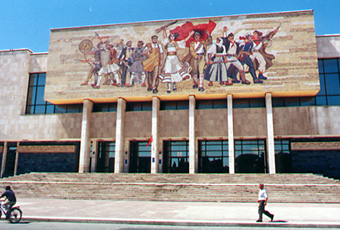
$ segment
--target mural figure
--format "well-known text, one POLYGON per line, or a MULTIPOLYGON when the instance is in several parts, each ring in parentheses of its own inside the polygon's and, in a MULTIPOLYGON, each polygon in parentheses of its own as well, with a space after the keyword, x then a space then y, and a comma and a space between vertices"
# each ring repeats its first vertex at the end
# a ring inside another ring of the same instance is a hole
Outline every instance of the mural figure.
POLYGON ((147 72, 148 84, 148 91, 152 91, 154 93, 158 93, 159 77, 160 72, 161 68, 163 65, 164 56, 164 52, 162 47, 158 42, 158 36, 154 34, 151 38, 152 42, 147 44, 146 46, 147 48, 144 53, 146 54, 147 58, 147 59, 142 62, 144 69, 145 72, 147 72))
POLYGON ((233 33, 229 33, 227 37, 227 27, 224 27, 224 34, 223 32, 224 37, 222 38, 223 40, 223 45, 225 46, 227 54, 227 70, 232 65, 238 69, 240 78, 241 78, 242 84, 250 84, 250 83, 245 77, 245 72, 243 66, 237 58, 240 51, 241 50, 240 45, 239 43, 235 41, 233 33))
POLYGON ((120 87, 121 86, 120 81, 120 69, 118 55, 117 49, 111 44, 108 41, 105 43, 107 48, 110 52, 110 57, 108 73, 109 77, 110 77, 107 82, 108 86, 110 83, 110 78, 112 81, 112 85, 120 87))
POLYGON ((183 80, 192 77, 193 81, 193 88, 201 92, 205 91, 204 80, 208 81, 208 86, 212 86, 215 81, 221 85, 232 86, 234 82, 249 85, 251 82, 246 79, 245 74, 249 72, 253 79, 253 84, 262 84, 267 78, 265 74, 266 70, 272 66, 275 55, 266 53, 266 48, 270 46, 274 37, 280 28, 281 24, 266 35, 257 29, 236 41, 233 33, 227 33, 227 27, 223 27, 223 37, 218 37, 213 44, 211 35, 217 24, 209 19, 208 23, 195 25, 188 20, 183 24, 167 31, 168 27, 177 23, 176 20, 156 29, 155 33, 163 32, 163 42, 159 43, 157 35, 153 35, 150 42, 145 46, 143 41, 139 40, 136 47, 132 47, 133 41, 129 40, 124 44, 123 39, 116 43, 111 43, 109 38, 117 40, 118 36, 110 36, 101 37, 95 32, 98 42, 97 46, 93 46, 92 40, 88 39, 82 40, 79 45, 79 50, 84 56, 85 60, 79 60, 83 63, 89 63, 90 69, 85 80, 80 86, 86 86, 93 77, 94 81, 91 85, 94 89, 99 89, 102 82, 106 85, 132 87, 137 83, 143 87, 147 87, 147 91, 151 91, 155 94, 158 93, 159 80, 167 84, 167 93, 178 90, 176 84, 183 80), (187 54, 182 58, 178 55, 183 53, 180 49, 187 50, 187 54), (89 58, 90 55, 94 57, 94 61, 89 58))
POLYGON ((85 60, 79 60, 83 63, 87 63, 89 64, 91 68, 87 76, 86 80, 82 83, 79 85, 83 86, 88 84, 92 77, 93 75, 95 79, 95 84, 97 84, 98 76, 98 71, 99 71, 101 67, 100 60, 100 51, 98 50, 94 50, 93 48, 93 44, 91 40, 83 40, 79 45, 79 49, 84 55, 85 60), (95 61, 94 62, 86 57, 86 54, 94 54, 95 61))
POLYGON ((130 73, 128 70, 132 64, 131 60, 131 56, 134 51, 134 48, 132 48, 132 41, 127 41, 126 45, 122 50, 122 51, 119 56, 120 65, 122 69, 121 82, 121 87, 129 85, 126 82, 127 75, 128 71, 130 73))
POLYGON ((83 53, 85 60, 79 60, 83 63, 88 63, 90 66, 90 70, 88 74, 86 80, 80 85, 83 86, 88 85, 88 84, 91 79, 93 75, 95 79, 95 85, 96 85, 98 78, 98 71, 99 71, 101 67, 100 60, 100 51, 96 49, 94 49, 93 44, 91 40, 85 39, 87 40, 83 40, 79 45, 79 50, 83 53), (88 59, 86 55, 91 55, 89 54, 94 55, 95 59, 94 63, 91 59, 88 59))
POLYGON ((201 35, 199 32, 195 32, 194 36, 195 40, 190 43, 189 52, 189 53, 191 57, 191 64, 193 71, 192 71, 194 75, 193 80, 194 78, 194 87, 192 88, 197 88, 198 80, 199 78, 199 82, 198 91, 204 91, 203 83, 204 79, 205 56, 207 48, 207 45, 210 45, 212 41, 211 40, 211 36, 209 36, 209 40, 205 41, 206 40, 201 40, 201 35))
MULTIPOLYGON (((180 48, 184 49, 186 41, 188 40, 193 33, 193 31, 187 38, 182 41, 176 42, 176 39, 179 35, 176 33, 171 33, 168 38, 168 41, 165 40, 165 45, 164 46, 167 52, 164 66, 161 73, 160 78, 163 83, 167 83, 167 93, 171 93, 171 82, 172 84, 172 90, 177 91, 176 84, 184 79, 190 78, 190 74, 191 69, 188 63, 181 63, 177 55, 177 50, 180 48)), ((163 30, 163 35, 164 39, 167 39, 167 33, 165 27, 163 30)))
POLYGON ((208 23, 204 24, 193 25, 193 23, 187 21, 184 25, 179 26, 172 30, 170 30, 170 33, 178 33, 179 37, 175 40, 180 41, 185 39, 189 36, 190 37, 186 41, 186 45, 189 49, 189 54, 183 58, 182 62, 188 62, 192 69, 191 74, 192 78, 194 82, 193 88, 196 89, 198 88, 199 91, 204 91, 203 83, 204 79, 205 55, 206 55, 207 47, 212 44, 212 39, 210 35, 216 26, 216 24, 212 21, 210 19, 208 23), (192 34, 193 36, 188 35, 192 34))
POLYGON ((205 80, 209 81, 208 86, 213 86, 213 81, 221 83, 219 84, 229 86, 234 84, 228 80, 227 74, 226 55, 226 50, 224 45, 223 47, 223 41, 221 38, 217 38, 215 43, 212 44, 207 52, 208 60, 207 66, 205 70, 204 69, 205 80))
POLYGON ((265 80, 268 78, 264 76, 264 74, 267 69, 273 65, 272 60, 275 59, 275 56, 266 52, 266 48, 269 47, 274 36, 277 32, 281 26, 281 23, 279 26, 272 31, 266 35, 262 36, 264 34, 256 29, 253 33, 252 39, 254 43, 254 51, 252 57, 252 58, 255 63, 255 69, 258 69, 259 73, 259 79, 265 80))
MULTIPOLYGON (((251 58, 252 53, 253 55, 253 50, 254 44, 252 40, 252 35, 248 34, 244 37, 240 37, 240 39, 245 41, 241 44, 241 50, 239 53, 238 59, 243 66, 246 71, 246 68, 251 75, 253 79, 254 84, 261 84, 264 82, 263 81, 257 78, 254 66, 253 61, 251 58)), ((231 67, 233 68, 231 72, 233 73, 232 76, 233 81, 239 83, 240 81, 236 78, 238 71, 235 67, 231 67)))
POLYGON ((129 59, 131 64, 129 68, 128 67, 128 71, 130 74, 130 80, 129 84, 124 85, 128 87, 129 87, 133 86, 136 79, 137 77, 137 81, 142 87, 146 87, 145 78, 146 80, 146 72, 145 72, 143 67, 142 62, 147 59, 146 55, 144 53, 145 49, 143 41, 138 41, 136 49, 135 47, 129 59))
POLYGON ((101 68, 98 72, 98 79, 97 84, 92 87, 97 89, 100 88, 100 84, 104 76, 104 81, 103 85, 109 85, 110 83, 110 79, 112 79, 112 85, 116 86, 120 86, 120 81, 119 77, 118 72, 120 68, 118 64, 117 53, 117 51, 112 44, 109 43, 109 41, 105 41, 105 43, 99 43, 100 57, 101 68))

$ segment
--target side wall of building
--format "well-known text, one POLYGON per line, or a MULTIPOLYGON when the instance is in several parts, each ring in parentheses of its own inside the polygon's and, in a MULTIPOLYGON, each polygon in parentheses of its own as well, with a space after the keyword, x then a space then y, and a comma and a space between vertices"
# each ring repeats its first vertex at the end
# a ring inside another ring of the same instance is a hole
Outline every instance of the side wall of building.
POLYGON ((11 141, 27 139, 28 140, 44 140, 80 138, 81 120, 81 114, 59 114, 37 115, 25 115, 25 111, 29 79, 30 73, 38 73, 47 71, 47 62, 48 54, 33 54, 28 50, 17 50, 15 51, 6 51, 0 52, 0 78, 2 83, 0 86, 0 141, 6 140, 11 141))

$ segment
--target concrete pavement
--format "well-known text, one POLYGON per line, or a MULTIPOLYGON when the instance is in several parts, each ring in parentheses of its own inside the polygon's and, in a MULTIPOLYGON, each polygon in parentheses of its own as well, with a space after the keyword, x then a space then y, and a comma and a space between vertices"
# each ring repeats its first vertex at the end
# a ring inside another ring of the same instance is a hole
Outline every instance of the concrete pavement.
POLYGON ((317 227, 340 228, 340 204, 316 204, 294 203, 268 203, 266 209, 275 215, 273 222, 269 222, 269 218, 263 216, 264 222, 259 224, 255 222, 258 217, 257 212, 257 203, 222 203, 200 202, 134 201, 94 200, 74 200, 52 199, 31 199, 18 197, 18 205, 22 208, 24 221, 51 221, 84 222, 124 223, 133 224, 154 224, 169 225, 202 226, 270 226, 293 227, 317 227))

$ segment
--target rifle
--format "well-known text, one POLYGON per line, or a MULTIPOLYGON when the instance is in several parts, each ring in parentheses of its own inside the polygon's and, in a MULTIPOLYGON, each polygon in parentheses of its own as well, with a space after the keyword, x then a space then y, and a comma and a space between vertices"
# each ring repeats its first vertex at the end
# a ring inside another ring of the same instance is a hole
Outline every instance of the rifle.
POLYGON ((178 22, 178 20, 176 20, 174 21, 169 23, 156 29, 155 32, 158 33, 164 29, 165 29, 170 26, 178 22))

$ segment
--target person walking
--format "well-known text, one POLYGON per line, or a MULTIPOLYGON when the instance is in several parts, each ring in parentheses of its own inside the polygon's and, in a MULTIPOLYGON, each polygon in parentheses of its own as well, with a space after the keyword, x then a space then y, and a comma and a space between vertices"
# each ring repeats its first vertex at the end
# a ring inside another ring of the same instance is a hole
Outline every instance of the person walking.
POLYGON ((264 188, 264 184, 259 184, 259 188, 260 190, 258 196, 258 201, 259 205, 258 210, 259 217, 257 221, 255 222, 261 222, 263 221, 262 217, 264 213, 267 216, 273 221, 274 217, 274 214, 272 214, 266 210, 265 209, 266 203, 267 205, 268 196, 266 190, 264 188))

